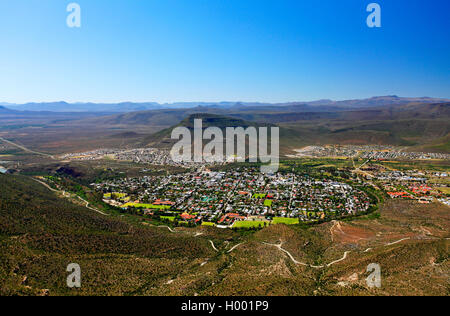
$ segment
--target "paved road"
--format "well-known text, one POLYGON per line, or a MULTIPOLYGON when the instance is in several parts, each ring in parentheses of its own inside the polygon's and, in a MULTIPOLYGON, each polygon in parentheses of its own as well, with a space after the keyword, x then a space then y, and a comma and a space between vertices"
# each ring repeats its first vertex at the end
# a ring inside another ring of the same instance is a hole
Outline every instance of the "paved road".
POLYGON ((2 141, 18 148, 26 152, 43 156, 48 157, 52 159, 55 159, 54 156, 47 154, 31 150, 23 146, 10 141, 5 139, 2 137, 0 137, 0 141, 2 141))

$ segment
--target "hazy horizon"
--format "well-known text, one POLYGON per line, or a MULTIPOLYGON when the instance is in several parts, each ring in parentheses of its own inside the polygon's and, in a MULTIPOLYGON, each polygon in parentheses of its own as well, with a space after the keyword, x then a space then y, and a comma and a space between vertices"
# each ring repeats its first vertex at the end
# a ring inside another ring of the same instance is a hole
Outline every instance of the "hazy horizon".
POLYGON ((200 100, 182 100, 170 102, 160 102, 151 100, 143 101, 131 101, 129 100, 105 102, 107 101, 79 101, 71 102, 64 100, 42 101, 12 102, 0 102, 0 105, 6 106, 11 105, 40 104, 52 104, 56 103, 79 104, 124 104, 128 103, 137 104, 154 104, 163 105, 186 104, 196 103, 203 104, 224 104, 229 103, 233 104, 238 103, 252 104, 250 103, 261 104, 279 104, 302 103, 327 102, 325 101, 334 102, 340 102, 360 100, 367 100, 377 98, 387 98, 389 97, 403 99, 440 99, 444 101, 450 100, 450 97, 421 96, 408 96, 386 95, 382 95, 378 96, 375 96, 360 98, 332 99, 324 99, 326 98, 309 100, 297 100, 274 102, 259 100, 251 100, 247 101, 239 100, 220 100, 216 101, 200 100))

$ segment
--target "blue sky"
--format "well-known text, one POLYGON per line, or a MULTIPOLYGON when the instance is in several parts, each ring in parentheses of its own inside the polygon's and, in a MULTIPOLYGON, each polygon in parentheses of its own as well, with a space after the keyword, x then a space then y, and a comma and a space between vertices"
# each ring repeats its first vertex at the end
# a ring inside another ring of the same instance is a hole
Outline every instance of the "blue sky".
POLYGON ((450 0, 423 1, 411 0, 370 1, 354 0, 287 1, 283 0, 125 0, 0 0, 0 102, 83 101, 101 102, 140 101, 174 102, 179 101, 248 101, 279 102, 328 98, 337 100, 384 95, 450 97, 450 0), (366 26, 366 6, 371 2, 378 2, 382 9, 382 28, 371 29, 366 26), (80 3, 82 11, 82 28, 69 29, 66 24, 66 6, 72 2, 80 3))

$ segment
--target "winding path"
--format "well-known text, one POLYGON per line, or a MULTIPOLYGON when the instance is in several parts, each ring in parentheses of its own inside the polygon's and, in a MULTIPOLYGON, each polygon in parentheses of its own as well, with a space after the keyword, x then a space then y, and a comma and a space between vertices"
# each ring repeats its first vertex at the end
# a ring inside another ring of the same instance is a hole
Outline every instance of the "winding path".
POLYGON ((328 264, 327 267, 329 267, 335 264, 345 260, 350 252, 351 251, 346 251, 341 259, 336 260, 328 264))
POLYGON ((210 243, 213 249, 217 252, 219 252, 219 251, 215 246, 212 240, 209 240, 210 243))
POLYGON ((48 189, 53 192, 56 192, 58 193, 61 192, 51 187, 46 183, 39 180, 35 178, 31 178, 35 181, 46 187, 48 189))
MULTIPOLYGON (((68 197, 69 198, 71 197, 70 194, 69 194, 64 191, 57 190, 51 187, 46 183, 35 178, 31 178, 34 180, 44 186, 48 189, 53 192, 60 193, 62 193, 64 197, 68 197)), ((111 216, 99 210, 92 207, 90 207, 90 203, 79 196, 76 197, 85 203, 85 207, 102 215, 107 216, 111 216)))
MULTIPOLYGON (((173 230, 173 229, 168 226, 163 225, 157 226, 156 227, 162 228, 166 228, 172 233, 181 233, 181 232, 173 230)), ((208 240, 212 247, 216 252, 220 252, 219 251, 215 246, 212 240, 208 240)), ((202 233, 197 233, 193 236, 196 237, 198 237, 204 234, 202 233)))
POLYGON ((157 227, 162 228, 167 228, 170 232, 175 233, 179 233, 168 226, 162 225, 161 226, 157 226, 157 227))
POLYGON ((309 265, 298 261, 293 257, 291 253, 286 250, 282 248, 282 243, 277 245, 278 244, 271 244, 264 242, 262 243, 269 246, 272 246, 277 248, 281 251, 287 254, 294 263, 297 264, 305 266, 309 266, 309 265))
MULTIPOLYGON (((324 268, 326 266, 321 265, 322 266, 314 266, 299 262, 286 250, 282 248, 282 244, 278 244, 280 245, 265 243, 264 241, 263 245, 264 244, 277 247, 280 250, 286 253, 295 264, 306 266, 317 269, 324 268)), ((346 260, 351 251, 346 251, 341 259, 336 260, 326 265, 327 268, 342 261, 346 260)), ((400 240, 384 245, 385 246, 389 246, 397 244, 407 240, 408 240, 412 239, 409 236, 408 238, 404 238, 400 240)), ((366 253, 370 251, 374 249, 370 248, 369 248, 364 251, 364 253, 366 253)))
POLYGON ((408 240, 412 239, 409 237, 408 238, 404 238, 400 240, 390 243, 389 243, 384 246, 389 246, 397 244, 407 240, 408 240))
POLYGON ((295 259, 290 252, 282 248, 283 243, 276 245, 278 244, 271 244, 264 242, 263 243, 263 244, 275 247, 279 249, 281 251, 287 254, 289 257, 295 264, 304 266, 316 269, 320 269, 331 266, 345 260, 350 252, 351 251, 346 251, 341 259, 336 260, 326 265, 322 265, 318 266, 308 264, 300 262, 295 259))
POLYGON ((89 206, 90 204, 90 203, 79 196, 77 196, 77 198, 86 203, 85 206, 85 207, 98 213, 105 216, 110 216, 110 215, 103 212, 94 208, 89 206))
POLYGON ((233 251, 238 247, 244 243, 240 243, 236 245, 231 248, 227 253, 231 253, 233 251))

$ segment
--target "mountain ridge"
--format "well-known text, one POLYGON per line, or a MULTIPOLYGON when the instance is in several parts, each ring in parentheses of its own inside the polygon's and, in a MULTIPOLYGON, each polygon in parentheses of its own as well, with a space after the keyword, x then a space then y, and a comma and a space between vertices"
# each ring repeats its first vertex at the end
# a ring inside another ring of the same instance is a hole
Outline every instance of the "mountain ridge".
POLYGON ((440 98, 422 97, 416 98, 392 96, 379 96, 363 99, 355 99, 338 101, 326 99, 311 101, 299 101, 279 103, 259 102, 226 101, 214 102, 180 102, 168 103, 146 102, 129 102, 107 103, 99 103, 85 102, 69 103, 64 101, 16 104, 8 103, 0 103, 0 105, 7 105, 11 110, 28 111, 70 112, 110 112, 119 113, 141 111, 149 110, 194 108, 198 106, 225 109, 255 107, 267 107, 308 106, 314 108, 327 107, 350 108, 359 108, 393 105, 398 105, 410 103, 427 103, 450 102, 450 99, 440 98))
MULTIPOLYGON (((282 150, 286 152, 304 145, 324 144, 370 144, 408 146, 413 146, 418 149, 427 148, 433 151, 447 152, 450 129, 449 119, 450 113, 450 103, 439 103, 437 104, 415 104, 393 107, 386 109, 382 108, 330 113, 249 113, 210 113, 190 113, 190 111, 179 111, 170 119, 174 121, 180 116, 186 115, 175 124, 157 133, 144 138, 142 145, 147 146, 157 145, 158 148, 162 143, 166 148, 174 143, 170 139, 170 132, 174 127, 183 126, 192 128, 192 122, 195 117, 205 119, 203 127, 216 126, 220 128, 241 126, 245 128, 249 126, 280 126, 280 139, 282 150)), ((145 112, 137 114, 139 118, 144 121, 152 122, 154 113, 147 113, 150 117, 145 117, 145 112)), ((123 120, 118 122, 124 124, 123 120)), ((129 115, 128 119, 133 120, 129 115)))
MULTIPOLYGON (((141 145, 145 146, 163 148, 168 148, 178 141, 171 139, 172 130, 178 127, 185 127, 192 131, 194 130, 194 120, 198 119, 202 119, 202 129, 204 130, 210 127, 218 127, 223 131, 225 137, 225 129, 229 127, 241 127, 245 129, 252 127, 258 128, 261 127, 277 127, 273 124, 263 124, 226 116, 207 113, 196 113, 190 115, 177 124, 146 137, 142 140, 141 145)), ((281 138, 285 134, 284 128, 280 127, 281 138)))

